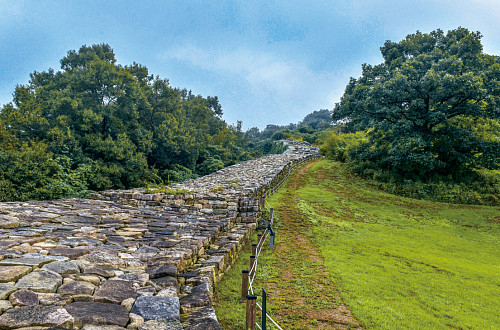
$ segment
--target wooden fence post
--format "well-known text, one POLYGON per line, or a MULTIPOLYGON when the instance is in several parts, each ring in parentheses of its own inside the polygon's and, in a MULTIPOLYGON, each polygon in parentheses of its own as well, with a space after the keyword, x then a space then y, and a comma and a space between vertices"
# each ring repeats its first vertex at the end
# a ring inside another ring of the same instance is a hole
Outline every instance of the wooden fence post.
POLYGON ((252 255, 256 255, 257 253, 257 246, 259 245, 255 244, 252 244, 252 255))
POLYGON ((252 278, 254 273, 255 273, 254 264, 255 264, 256 256, 257 255, 251 255, 250 258, 250 270, 249 277, 252 278))
POLYGON ((246 319, 246 329, 249 330, 247 329, 255 330, 256 312, 256 301, 257 297, 254 295, 247 295, 246 298, 247 298, 246 319))
POLYGON ((248 293, 249 277, 249 271, 247 270, 242 270, 242 288, 241 297, 240 301, 242 302, 246 300, 246 297, 248 293))

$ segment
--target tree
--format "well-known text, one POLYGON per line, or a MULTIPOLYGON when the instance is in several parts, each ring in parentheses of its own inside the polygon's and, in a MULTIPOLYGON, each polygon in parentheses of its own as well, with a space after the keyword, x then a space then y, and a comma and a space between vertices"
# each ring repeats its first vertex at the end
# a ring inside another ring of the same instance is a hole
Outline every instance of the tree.
POLYGON ((439 29, 428 34, 417 32, 398 43, 387 41, 381 49, 384 62, 374 66, 366 64, 362 65, 362 76, 357 79, 351 78, 340 103, 336 104, 333 114, 333 120, 346 120, 350 132, 371 128, 368 141, 355 150, 355 158, 362 166, 386 170, 397 176, 408 179, 427 179, 435 175, 459 177, 479 166, 491 169, 499 168, 499 131, 494 139, 484 140, 473 128, 475 122, 487 118, 498 123, 500 99, 500 57, 482 54, 481 33, 459 28, 445 33, 439 29))

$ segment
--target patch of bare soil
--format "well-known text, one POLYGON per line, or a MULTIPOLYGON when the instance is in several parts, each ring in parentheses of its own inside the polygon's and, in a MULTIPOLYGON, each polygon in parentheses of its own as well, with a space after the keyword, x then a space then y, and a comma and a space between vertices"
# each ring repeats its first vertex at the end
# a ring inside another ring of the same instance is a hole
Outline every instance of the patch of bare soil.
POLYGON ((301 168, 290 177, 286 186, 289 192, 284 195, 282 201, 287 206, 279 210, 280 234, 282 238, 281 243, 276 246, 275 255, 280 261, 278 268, 280 276, 270 287, 272 291, 269 296, 273 307, 273 315, 276 315, 279 324, 285 329, 344 329, 363 328, 362 324, 356 319, 350 310, 342 301, 332 277, 325 268, 323 258, 311 234, 311 224, 296 206, 298 201, 293 191, 306 183, 308 171, 317 162, 311 162, 301 168))

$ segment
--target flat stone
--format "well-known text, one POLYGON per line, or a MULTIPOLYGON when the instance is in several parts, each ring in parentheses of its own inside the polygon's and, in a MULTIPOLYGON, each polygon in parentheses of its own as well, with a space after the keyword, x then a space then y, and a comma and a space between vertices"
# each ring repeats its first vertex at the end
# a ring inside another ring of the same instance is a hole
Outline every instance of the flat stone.
POLYGON ((93 274, 101 276, 107 278, 114 277, 116 273, 116 269, 109 267, 101 266, 98 266, 94 267, 86 268, 84 271, 85 274, 93 274))
POLYGON ((92 295, 95 289, 94 285, 88 282, 80 281, 74 281, 72 282, 66 283, 60 286, 58 289, 57 293, 61 294, 62 295, 92 295))
POLYGON ((46 255, 39 253, 27 253, 22 256, 26 258, 28 257, 31 258, 45 259, 49 259, 53 261, 65 261, 69 260, 69 258, 64 256, 56 256, 46 255))
POLYGON ((125 265, 125 261, 122 259, 116 256, 111 255, 103 252, 93 252, 95 253, 88 254, 81 257, 80 258, 93 264, 99 266, 111 266, 120 267, 125 265))
POLYGON ((178 296, 177 289, 178 288, 172 287, 166 287, 158 292, 157 296, 166 297, 176 297, 178 296))
POLYGON ((180 321, 180 312, 179 299, 177 298, 166 297, 150 296, 142 296, 137 298, 132 308, 131 312, 143 317, 145 321, 161 319, 165 319, 170 320, 172 319, 180 321))
POLYGON ((181 330, 184 328, 183 327, 180 321, 175 319, 165 320, 167 319, 160 319, 156 320, 152 320, 145 322, 138 327, 139 330, 181 330))
POLYGON ((12 304, 7 300, 0 300, 0 313, 10 309, 13 308, 12 304))
POLYGON ((144 287, 141 287, 136 289, 137 294, 143 296, 141 295, 151 296, 155 294, 156 293, 156 289, 152 286, 148 286, 144 287))
POLYGON ((126 328, 115 325, 87 325, 83 327, 82 330, 124 330, 128 328, 126 328))
POLYGON ((18 289, 26 289, 31 290, 37 292, 54 293, 57 289, 62 283, 62 276, 56 273, 49 271, 42 271, 38 272, 33 272, 23 277, 15 284, 18 289))
POLYGON ((178 273, 178 270, 176 266, 172 265, 165 265, 161 266, 157 266, 151 267, 146 269, 146 272, 150 275, 148 276, 152 279, 168 276, 177 277, 178 273))
POLYGON ((96 286, 98 286, 99 285, 101 281, 99 277, 97 275, 85 274, 71 274, 65 277, 78 281, 83 281, 88 282, 96 286))
POLYGON ((8 298, 10 294, 16 291, 18 289, 13 284, 9 283, 0 283, 0 300, 3 300, 8 298))
POLYGON ((17 308, 11 309, 0 316, 0 328, 6 328, 8 329, 26 327, 42 326, 68 328, 73 328, 73 317, 63 308, 59 306, 25 306, 17 308))
POLYGON ((71 296, 65 296, 55 293, 38 293, 39 301, 40 305, 58 305, 63 306, 73 301, 73 297, 71 296))
POLYGON ((75 274, 81 273, 80 272, 80 268, 75 263, 68 261, 56 261, 45 265, 41 268, 43 269, 52 271, 62 275, 75 274))
POLYGON ((23 276, 24 276, 30 272, 31 272, 32 268, 33 267, 25 266, 0 266, 0 282, 14 282, 16 281, 23 276))
POLYGON ((185 329, 196 330, 222 330, 222 329, 218 322, 214 308, 210 306, 205 306, 207 307, 202 307, 194 309, 187 317, 184 322, 185 329))
POLYGON ((52 248, 48 250, 50 255, 57 256, 64 256, 69 258, 70 259, 75 259, 84 255, 90 253, 90 251, 84 249, 80 249, 74 248, 76 249, 68 248, 52 248))
POLYGON ((15 292, 14 292, 9 296, 9 300, 13 306, 35 306, 39 304, 39 299, 36 293, 32 291, 28 290, 19 290, 15 292))
POLYGON ((109 280, 104 282, 94 295, 94 298, 96 302, 110 303, 119 304, 124 300, 128 298, 135 298, 138 296, 134 289, 132 282, 120 280, 109 280))
POLYGON ((51 262, 54 261, 48 258, 13 258, 11 259, 5 259, 0 261, 0 266, 23 266, 38 267, 51 262))
POLYGON ((185 313, 189 312, 191 309, 196 307, 211 306, 211 300, 210 289, 208 283, 204 283, 197 286, 193 288, 192 293, 188 295, 180 300, 181 310, 185 313))
POLYGON ((156 286, 160 289, 168 287, 174 287, 178 288, 179 286, 178 280, 174 277, 169 276, 165 276, 165 277, 158 278, 150 280, 151 283, 156 286))
POLYGON ((125 274, 121 274, 111 279, 113 280, 118 279, 132 282, 133 283, 137 283, 140 287, 145 286, 149 279, 149 275, 146 273, 127 273, 125 274))
POLYGON ((126 308, 120 305, 114 304, 94 302, 75 302, 65 306, 66 310, 73 316, 75 326, 80 328, 87 324, 98 325, 115 325, 125 327, 129 321, 129 313, 126 308))
POLYGON ((15 228, 19 227, 19 222, 17 217, 14 217, 6 215, 0 215, 0 229, 8 229, 15 228))

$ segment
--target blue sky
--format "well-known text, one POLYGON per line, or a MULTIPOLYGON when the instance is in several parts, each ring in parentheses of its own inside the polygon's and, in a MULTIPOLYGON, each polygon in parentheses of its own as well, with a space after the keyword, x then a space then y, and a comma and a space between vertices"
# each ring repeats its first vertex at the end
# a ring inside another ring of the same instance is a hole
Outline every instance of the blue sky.
POLYGON ((30 72, 60 69, 59 61, 69 50, 78 49, 85 44, 107 43, 113 48, 119 63, 125 65, 136 62, 147 66, 151 73, 170 80, 171 86, 191 89, 195 94, 218 96, 223 108, 225 120, 230 124, 242 119, 244 129, 256 126, 263 129, 266 124, 285 124, 298 121, 314 110, 331 109, 339 100, 350 77, 359 77, 362 63, 378 64, 381 60, 379 49, 386 40, 398 41, 417 30, 428 32, 440 28, 446 31, 461 26, 483 33, 484 52, 500 56, 500 0, 379 0, 239 1, 197 0, 141 1, 0 0, 0 104, 10 103, 15 85, 28 83, 30 72))

